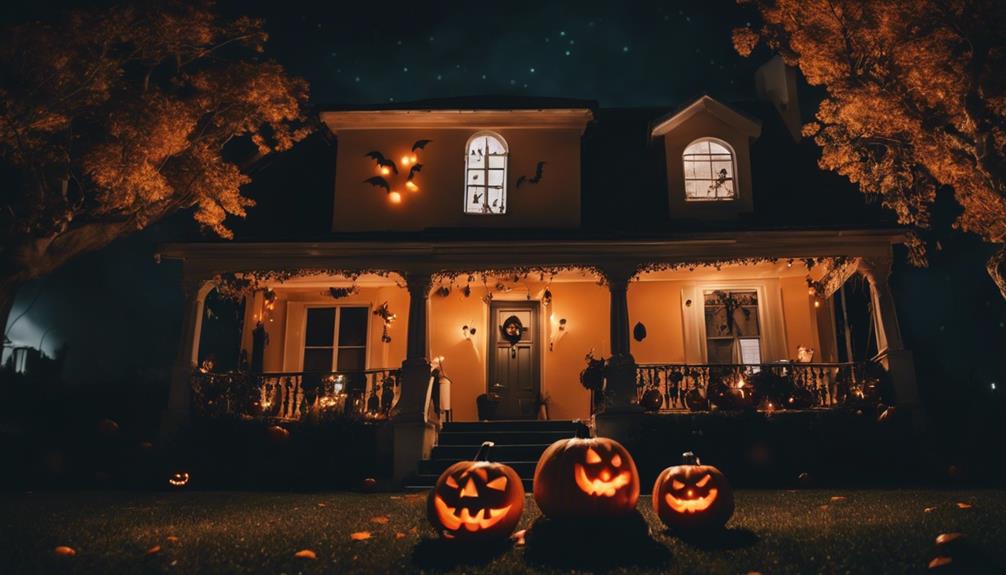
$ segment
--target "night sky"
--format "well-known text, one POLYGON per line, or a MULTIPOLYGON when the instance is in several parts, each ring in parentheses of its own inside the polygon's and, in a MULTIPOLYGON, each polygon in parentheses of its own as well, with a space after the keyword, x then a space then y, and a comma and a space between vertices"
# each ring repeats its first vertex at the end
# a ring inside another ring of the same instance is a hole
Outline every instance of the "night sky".
MULTIPOLYGON (((731 0, 692 2, 541 2, 328 2, 321 6, 305 2, 219 2, 220 11, 231 15, 246 14, 265 18, 270 37, 268 52, 292 72, 310 81, 315 109, 341 104, 381 104, 425 98, 483 94, 511 94, 594 99, 604 106, 674 106, 707 92, 727 101, 752 97, 754 69, 770 56, 763 48, 747 60, 734 54, 729 30, 750 20, 754 15, 731 0)), ((153 263, 156 243, 192 236, 192 219, 183 213, 100 252, 82 257, 49 278, 23 288, 11 318, 26 312, 8 332, 14 342, 35 346, 43 339, 47 354, 65 344, 68 350, 65 380, 72 382, 108 381, 150 374, 155 378, 166 373, 175 351, 181 306, 177 265, 153 263)), ((920 368, 942 377, 957 375, 983 389, 1003 374, 995 359, 1006 344, 1005 307, 981 266, 987 249, 971 239, 945 234, 942 253, 936 253, 930 270, 912 270, 899 263, 894 282, 906 341, 924 361, 920 368)), ((37 1, 5 4, 0 10, 5 24, 44 17, 68 3, 37 1)), ((261 190, 257 193, 290 193, 286 190, 261 190)), ((804 107, 814 98, 802 93, 804 107)))

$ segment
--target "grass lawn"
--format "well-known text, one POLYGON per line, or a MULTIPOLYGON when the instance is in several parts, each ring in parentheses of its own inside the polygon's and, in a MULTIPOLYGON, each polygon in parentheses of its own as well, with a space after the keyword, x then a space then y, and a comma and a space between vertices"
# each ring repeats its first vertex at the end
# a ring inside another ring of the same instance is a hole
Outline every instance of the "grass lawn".
MULTIPOLYGON (((934 538, 945 531, 966 534, 945 551, 954 557, 950 566, 966 572, 1006 573, 1006 491, 874 490, 853 491, 805 490, 799 491, 740 491, 730 529, 713 540, 687 542, 664 533, 645 496, 638 507, 650 529, 609 537, 561 536, 529 537, 527 545, 476 550, 452 549, 435 539, 425 517, 425 494, 303 494, 212 492, 135 493, 10 493, 0 495, 0 573, 181 573, 395 573, 412 572, 505 573, 554 573, 570 571, 702 573, 923 573, 936 553, 934 538), (53 552, 56 546, 72 546, 75 556, 60 556, 53 552), (293 555, 303 549, 313 550, 316 559, 297 558, 293 555), (369 539, 354 540, 350 534, 369 531, 369 539)), ((529 497, 521 529, 540 515, 529 497)))

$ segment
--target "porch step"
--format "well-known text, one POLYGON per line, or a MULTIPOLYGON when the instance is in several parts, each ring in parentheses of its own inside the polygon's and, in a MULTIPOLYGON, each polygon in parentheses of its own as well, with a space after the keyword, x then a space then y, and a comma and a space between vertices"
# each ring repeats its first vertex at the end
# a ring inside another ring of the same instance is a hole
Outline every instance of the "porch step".
POLYGON ((531 491, 535 466, 542 453, 549 445, 558 440, 587 434, 589 428, 578 420, 541 421, 517 420, 516 421, 454 422, 445 424, 438 437, 438 445, 432 450, 430 459, 419 461, 418 473, 406 482, 406 489, 428 489, 432 487, 441 473, 449 466, 459 461, 473 458, 484 441, 493 441, 495 445, 490 453, 491 460, 501 462, 513 467, 521 478, 526 490, 531 491))

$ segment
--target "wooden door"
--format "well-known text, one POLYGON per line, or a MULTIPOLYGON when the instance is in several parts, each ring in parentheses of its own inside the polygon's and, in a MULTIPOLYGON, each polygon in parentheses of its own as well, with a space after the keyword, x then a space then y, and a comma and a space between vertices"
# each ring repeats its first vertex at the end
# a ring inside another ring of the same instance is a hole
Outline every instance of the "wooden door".
POLYGON ((504 419, 536 418, 540 388, 539 303, 535 301, 521 301, 509 302, 501 301, 490 304, 489 393, 499 394, 500 400, 496 413, 497 418, 504 419))

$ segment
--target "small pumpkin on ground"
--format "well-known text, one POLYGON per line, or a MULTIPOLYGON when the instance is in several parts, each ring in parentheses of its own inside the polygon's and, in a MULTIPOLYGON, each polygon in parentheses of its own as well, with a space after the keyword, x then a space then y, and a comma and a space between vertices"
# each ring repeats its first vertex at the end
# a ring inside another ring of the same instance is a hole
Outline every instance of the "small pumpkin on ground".
POLYGON ((553 519, 610 518, 627 515, 633 511, 639 496, 639 476, 634 462, 628 451, 619 442, 608 438, 598 437, 594 438, 573 438, 559 440, 547 448, 539 460, 535 470, 533 489, 535 499, 544 514, 553 519))
POLYGON ((673 531, 679 532, 716 530, 722 528, 733 514, 735 507, 733 493, 728 481, 718 469, 712 466, 702 465, 695 454, 688 452, 682 455, 683 461, 681 465, 669 467, 659 474, 653 488, 652 495, 653 508, 664 524, 673 531))
POLYGON ((439 477, 427 500, 427 512, 430 523, 444 539, 484 542, 506 539, 513 532, 523 513, 525 494, 521 479, 514 469, 504 464, 488 461, 488 451, 495 444, 485 441, 473 461, 461 461, 447 468, 439 477))

